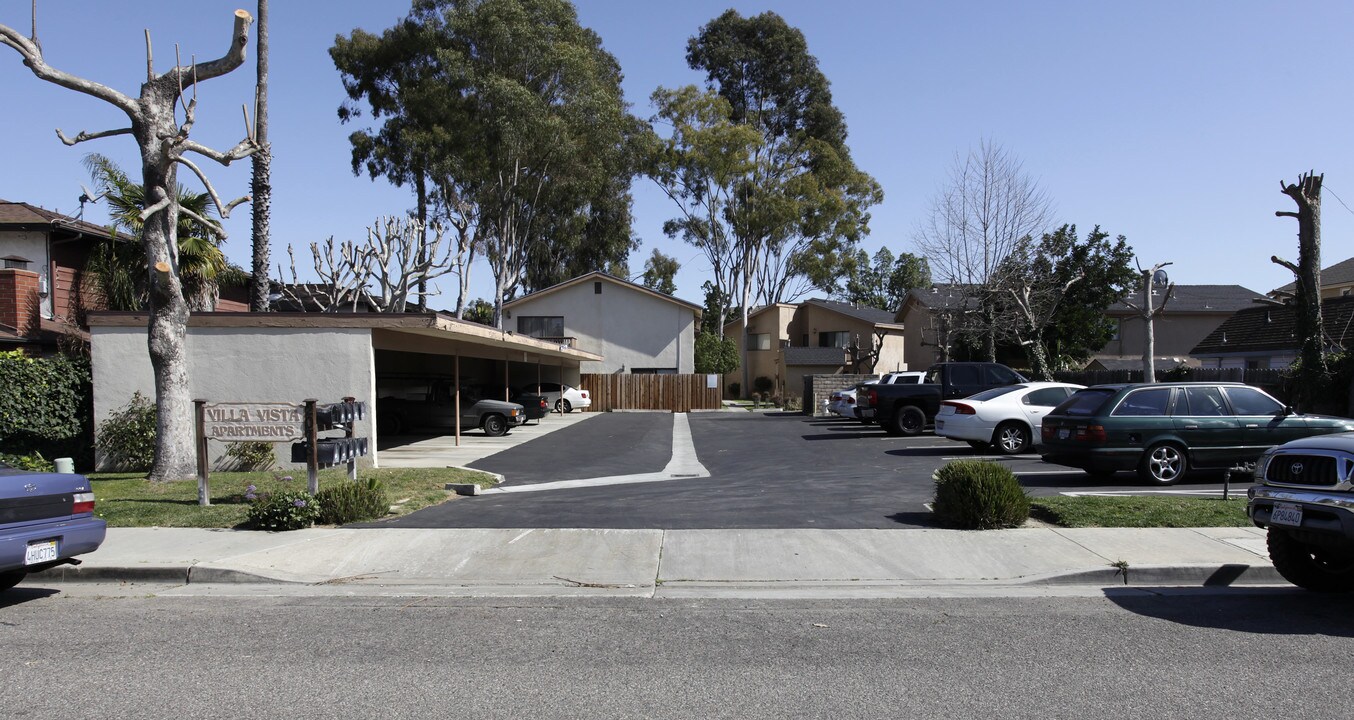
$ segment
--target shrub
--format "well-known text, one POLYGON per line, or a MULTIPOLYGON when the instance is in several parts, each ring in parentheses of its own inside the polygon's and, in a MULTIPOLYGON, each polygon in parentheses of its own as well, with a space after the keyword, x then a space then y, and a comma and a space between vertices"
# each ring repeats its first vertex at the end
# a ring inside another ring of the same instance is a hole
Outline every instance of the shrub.
POLYGON ((361 481, 352 482, 344 481, 320 490, 316 497, 322 509, 318 521, 323 524, 333 524, 338 525, 380 518, 388 513, 390 504, 383 484, 375 478, 369 478, 365 483, 361 481))
POLYGON ((727 389, 730 397, 737 398, 741 396, 741 384, 737 382, 727 384, 727 389))
POLYGON ((768 396, 774 386, 774 382, 769 378, 764 376, 760 376, 754 379, 753 384, 754 389, 764 396, 768 396))
POLYGON ((27 471, 50 472, 54 471, 54 464, 46 460, 38 451, 26 454, 14 454, 0 453, 0 464, 27 471))
POLYGON ((231 469, 238 471, 253 471, 270 469, 275 463, 274 447, 272 443, 264 441, 229 442, 224 456, 230 460, 231 469))
POLYGON ((321 504, 315 497, 304 491, 283 491, 267 495, 260 495, 253 499, 245 521, 252 527, 259 530, 282 531, 300 529, 311 527, 321 514, 321 504))
POLYGON ((156 409, 153 403, 137 391, 127 405, 110 413, 109 417, 100 424, 95 446, 104 456, 106 464, 112 468, 133 471, 149 470, 154 460, 156 429, 156 409))
POLYGON ((90 377, 88 361, 82 358, 63 355, 32 358, 21 351, 0 352, 0 395, 0 451, 22 455, 44 452, 50 457, 83 455, 88 446, 82 446, 91 423, 88 406, 90 377))
POLYGON ((986 529, 1016 527, 1028 520, 1031 501, 1013 473, 1004 465, 986 461, 960 460, 948 463, 937 471, 935 478, 936 488, 933 510, 939 519, 946 524, 965 529, 986 529))

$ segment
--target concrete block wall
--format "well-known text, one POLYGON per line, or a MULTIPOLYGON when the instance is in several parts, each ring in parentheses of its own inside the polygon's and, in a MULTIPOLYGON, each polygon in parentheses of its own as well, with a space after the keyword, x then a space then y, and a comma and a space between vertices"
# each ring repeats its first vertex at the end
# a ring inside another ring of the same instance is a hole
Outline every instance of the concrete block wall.
POLYGON ((821 416, 826 415, 825 402, 833 392, 852 387, 858 383, 877 380, 878 376, 871 374, 830 374, 828 375, 807 375, 803 379, 805 406, 805 413, 815 416, 821 416))

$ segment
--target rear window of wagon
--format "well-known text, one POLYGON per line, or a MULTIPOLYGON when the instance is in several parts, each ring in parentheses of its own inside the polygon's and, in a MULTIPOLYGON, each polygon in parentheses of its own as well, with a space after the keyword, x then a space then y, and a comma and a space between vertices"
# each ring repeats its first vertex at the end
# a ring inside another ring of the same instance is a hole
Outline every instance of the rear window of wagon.
POLYGON ((1116 394, 1117 390, 1107 389, 1084 389, 1077 391, 1069 398, 1054 409, 1050 414, 1074 416, 1092 416, 1110 399, 1116 394))

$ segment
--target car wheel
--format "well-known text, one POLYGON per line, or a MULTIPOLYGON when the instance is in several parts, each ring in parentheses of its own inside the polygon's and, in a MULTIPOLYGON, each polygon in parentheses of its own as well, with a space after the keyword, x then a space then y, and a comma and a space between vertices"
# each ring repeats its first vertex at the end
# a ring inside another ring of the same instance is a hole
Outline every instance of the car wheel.
POLYGON ((923 412, 920 408, 913 406, 907 406, 902 408, 895 416, 895 422, 899 427, 902 435, 913 436, 920 434, 925 429, 925 416, 923 412))
POLYGON ((1179 446, 1169 443, 1160 443, 1149 448, 1142 458, 1139 470, 1140 478, 1145 482, 1156 485, 1172 485, 1181 481, 1186 475, 1188 468, 1188 461, 1184 452, 1179 446))
POLYGON ((1007 455, 1015 455, 1028 451, 1032 445, 1032 434, 1028 426, 1018 422, 1006 422, 998 426, 994 434, 992 445, 1001 453, 1007 455))
POLYGON ((1267 544, 1270 558, 1276 570, 1287 580, 1297 586, 1315 592, 1348 592, 1354 589, 1354 553, 1340 551, 1299 541, 1288 531, 1271 527, 1268 532, 1267 544))
POLYGON ((402 422, 397 414, 393 413, 386 413, 378 416, 377 429, 379 434, 392 436, 401 434, 402 428, 402 422))
POLYGON ((566 399, 561 399, 560 403, 562 403, 563 411, 564 413, 568 413, 572 412, 572 406, 570 402, 566 399))
POLYGON ((13 572, 0 573, 0 591, 8 590, 18 584, 26 576, 26 572, 20 571, 11 571, 13 572))
POLYGON ((969 440, 967 442, 972 448, 981 452, 985 452, 991 447, 989 443, 981 441, 969 440))
POLYGON ((491 414, 486 417, 483 422, 483 428, 486 434, 491 437, 496 437, 504 435, 507 430, 507 423, 503 416, 496 414, 491 414))

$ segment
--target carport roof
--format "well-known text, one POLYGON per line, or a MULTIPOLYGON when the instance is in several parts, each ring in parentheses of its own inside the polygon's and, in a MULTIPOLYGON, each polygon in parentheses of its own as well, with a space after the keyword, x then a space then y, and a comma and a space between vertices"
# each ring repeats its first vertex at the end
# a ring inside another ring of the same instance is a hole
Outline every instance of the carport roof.
MULTIPOLYGON (((190 315, 189 327, 252 328, 263 330, 275 328, 303 328, 307 329, 340 328, 372 328, 397 333, 430 337, 488 347, 525 352, 538 356, 583 361, 603 361, 603 356, 554 343, 519 335, 434 312, 393 314, 377 313, 305 313, 195 312, 190 315)), ((148 312, 88 312, 87 323, 90 327, 147 327, 149 317, 148 312)))

